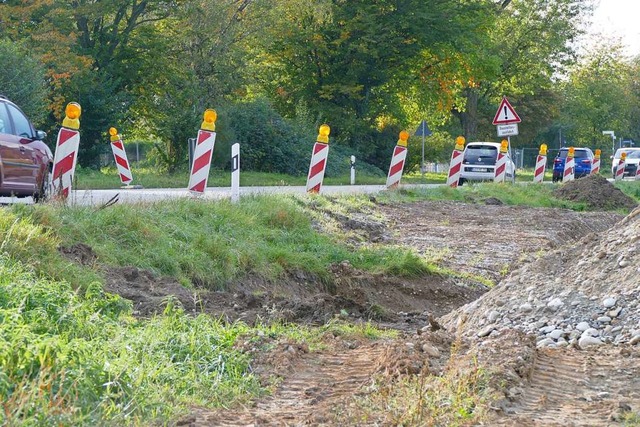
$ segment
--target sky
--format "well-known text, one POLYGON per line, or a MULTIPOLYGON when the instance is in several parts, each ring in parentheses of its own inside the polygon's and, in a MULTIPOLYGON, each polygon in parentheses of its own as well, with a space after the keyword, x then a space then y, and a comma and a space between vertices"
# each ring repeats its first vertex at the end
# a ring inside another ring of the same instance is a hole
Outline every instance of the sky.
POLYGON ((587 43, 594 43, 598 38, 598 34, 602 34, 607 38, 620 38, 626 47, 625 52, 629 55, 640 55, 640 0, 600 0, 594 12, 594 14, 589 32, 590 36, 587 43))

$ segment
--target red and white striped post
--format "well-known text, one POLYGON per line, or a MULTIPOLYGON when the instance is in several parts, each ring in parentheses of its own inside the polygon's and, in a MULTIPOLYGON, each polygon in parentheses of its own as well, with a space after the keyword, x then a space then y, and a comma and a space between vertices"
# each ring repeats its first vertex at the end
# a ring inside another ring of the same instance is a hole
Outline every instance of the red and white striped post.
POLYGON ((65 109, 65 117, 58 135, 57 140, 52 173, 53 197, 65 199, 69 196, 74 176, 80 139, 79 126, 80 125, 79 118, 81 114, 81 107, 78 103, 72 102, 67 105, 65 109))
POLYGON ((565 160, 564 168, 563 173, 563 182, 573 181, 575 178, 575 151, 574 147, 569 147, 568 150, 567 156, 565 160))
POLYGON ((409 133, 405 131, 401 131, 399 135, 399 139, 394 149, 387 178, 386 185, 386 189, 397 188, 401 180, 408 149, 407 149, 409 133))
POLYGON ((125 186, 129 185, 133 180, 131 171, 126 152, 121 138, 116 128, 112 127, 109 130, 111 146, 114 157, 119 174, 121 182, 125 186))
POLYGON ((600 172, 601 158, 601 152, 600 148, 595 150, 594 158, 592 162, 592 165, 590 174, 593 175, 597 174, 600 172))
POLYGON ((547 159, 547 144, 541 144, 539 154, 537 157, 534 173, 533 183, 542 183, 544 180, 544 176, 546 167, 547 159))
POLYGON ((196 142, 188 187, 189 191, 195 195, 202 195, 206 189, 214 146, 215 146, 216 132, 215 122, 217 119, 217 113, 211 109, 207 109, 204 113, 201 128, 198 132, 196 142))
POLYGON ((319 134, 313 148, 306 188, 307 193, 320 193, 325 172, 329 148, 329 139, 330 127, 324 123, 319 129, 319 134))
POLYGON ((449 168, 447 181, 446 185, 453 188, 457 188, 459 181, 460 177, 463 158, 463 154, 465 141, 465 137, 460 136, 456 138, 455 144, 456 144, 451 157, 449 168))
POLYGON ((623 179, 624 177, 624 172, 627 153, 623 152, 621 156, 620 160, 616 168, 615 181, 619 181, 623 179))
POLYGON ((500 183, 505 182, 507 161, 509 160, 507 155, 508 149, 509 144, 507 140, 502 140, 500 150, 497 156, 496 164, 495 165, 494 182, 500 183))

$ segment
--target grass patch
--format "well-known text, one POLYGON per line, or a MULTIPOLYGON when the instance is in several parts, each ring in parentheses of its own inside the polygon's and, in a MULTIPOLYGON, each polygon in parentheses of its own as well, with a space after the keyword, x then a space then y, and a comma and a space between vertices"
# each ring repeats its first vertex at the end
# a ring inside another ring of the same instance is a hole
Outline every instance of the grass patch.
POLYGON ((137 320, 130 317, 130 305, 120 297, 104 293, 99 282, 91 283, 83 293, 76 292, 67 282, 40 278, 4 254, 0 259, 0 403, 0 425, 140 425, 165 424, 185 413, 194 405, 215 408, 248 401, 267 392, 251 373, 249 354, 238 351, 236 344, 250 337, 267 337, 271 340, 285 339, 296 342, 308 342, 311 350, 322 348, 325 334, 347 338, 372 339, 395 337, 395 332, 379 331, 370 324, 352 325, 336 321, 316 329, 278 324, 250 328, 242 323, 225 324, 206 315, 188 316, 168 298, 164 314, 147 320, 137 320))
POLYGON ((424 200, 449 200, 473 203, 479 203, 488 198, 495 198, 507 205, 515 205, 535 207, 550 207, 571 209, 577 211, 583 211, 587 209, 586 204, 557 199, 551 194, 556 185, 535 185, 531 184, 515 185, 491 183, 480 183, 472 184, 468 183, 456 189, 444 186, 433 188, 403 189, 381 193, 380 201, 391 203, 397 203, 424 200))
MULTIPOLYGON (((141 185, 145 188, 186 188, 189 180, 189 172, 185 167, 173 173, 158 173, 157 168, 146 166, 137 166, 133 164, 131 168, 133 179, 132 185, 141 185)), ((75 183, 74 188, 82 190, 97 189, 113 189, 122 186, 116 167, 110 166, 98 170, 78 168, 74 177, 75 183)), ((248 171, 243 171, 240 175, 240 186, 306 186, 306 176, 295 176, 283 174, 248 171)), ((211 168, 207 185, 211 187, 230 187, 231 183, 230 172, 220 169, 211 168)), ((356 180, 357 185, 383 185, 386 181, 386 177, 370 174, 363 171, 357 171, 356 180)), ((324 185, 350 185, 350 173, 337 176, 325 176, 324 185)), ((435 180, 430 182, 440 182, 435 180)))
MULTIPOLYGON (((53 205, 32 206, 24 205, 13 206, 10 211, 14 222, 18 220, 27 235, 32 228, 34 236, 46 235, 50 237, 45 245, 24 238, 24 259, 35 263, 38 270, 51 275, 72 265, 56 252, 57 245, 70 246, 79 243, 87 244, 94 250, 100 263, 113 266, 133 266, 176 278, 184 284, 194 284, 213 289, 224 289, 229 281, 253 274, 269 280, 277 279, 287 272, 305 271, 328 283, 332 279, 327 268, 331 264, 347 260, 356 268, 376 273, 380 272, 409 277, 431 273, 433 268, 413 252, 407 249, 372 246, 354 250, 346 245, 335 242, 331 236, 314 230, 313 213, 305 207, 301 199, 293 196, 258 196, 243 198, 240 203, 234 204, 229 201, 212 201, 176 200, 147 205, 119 205, 97 210, 92 207, 64 207, 53 205), (45 255, 46 262, 37 259, 45 255)), ((79 269, 75 278, 62 274, 54 277, 64 277, 78 287, 83 287, 96 279, 96 271, 93 277, 83 277, 79 269)), ((13 223, 10 219, 4 223, 5 237, 9 233, 13 223)), ((317 203, 328 203, 324 197, 315 197, 317 203)), ((0 223, 0 237, 4 236, 0 223)))
POLYGON ((261 390, 256 380, 248 371, 248 358, 233 349, 236 338, 247 332, 247 326, 239 324, 229 326, 207 316, 189 317, 169 305, 165 315, 146 321, 137 321, 128 317, 128 304, 118 297, 104 294, 99 283, 90 286, 82 296, 64 282, 40 279, 3 255, 0 260, 0 397, 2 402, 0 425, 96 425, 108 421, 118 425, 150 423, 154 420, 166 420, 185 410, 191 404, 219 405, 259 394, 261 390))
POLYGON ((613 184, 624 193, 635 200, 640 204, 640 182, 634 181, 618 181, 613 184))

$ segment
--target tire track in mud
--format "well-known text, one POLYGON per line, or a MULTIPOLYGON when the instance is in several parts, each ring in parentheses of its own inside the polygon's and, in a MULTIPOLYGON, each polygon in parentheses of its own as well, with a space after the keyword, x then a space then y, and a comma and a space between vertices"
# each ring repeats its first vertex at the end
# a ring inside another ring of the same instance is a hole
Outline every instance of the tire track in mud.
POLYGON ((633 357, 622 355, 620 348, 599 348, 593 351, 561 350, 543 350, 538 353, 529 384, 525 389, 520 400, 511 408, 505 411, 511 415, 505 415, 489 425, 504 426, 597 426, 617 425, 625 410, 640 408, 640 359, 636 351, 633 357))
POLYGON ((323 354, 307 354, 302 357, 293 371, 278 387, 272 396, 258 402, 252 407, 217 412, 200 410, 195 411, 189 419, 178 424, 191 427, 216 426, 291 426, 331 424, 331 416, 336 405, 355 394, 364 387, 371 383, 372 377, 380 368, 387 358, 388 346, 381 343, 373 343, 350 350, 323 354))

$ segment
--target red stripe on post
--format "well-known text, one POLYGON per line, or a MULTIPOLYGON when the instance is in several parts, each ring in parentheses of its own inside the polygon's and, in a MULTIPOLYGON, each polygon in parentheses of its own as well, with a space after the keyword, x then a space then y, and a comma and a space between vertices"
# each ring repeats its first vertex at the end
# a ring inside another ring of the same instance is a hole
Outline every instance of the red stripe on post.
POLYGON ((500 175, 504 172, 505 172, 506 167, 507 166, 503 164, 499 166, 498 167, 496 170, 495 176, 499 176, 500 175))
POLYGON ((65 128, 61 128, 60 131, 58 144, 59 146, 63 144, 78 134, 78 132, 76 131, 69 130, 65 128))
POLYGON ((112 145, 121 150, 124 151, 124 148, 122 142, 119 140, 112 142, 112 145))
POLYGON ((391 167, 389 174, 389 176, 393 176, 394 175, 403 169, 404 163, 404 161, 400 161, 402 162, 397 163, 391 167))
POLYGON ((202 143, 210 137, 212 136, 212 133, 204 131, 201 130, 198 134, 197 146, 198 145, 202 143))
POLYGON ((309 193, 319 193, 320 191, 321 184, 320 183, 308 190, 309 193))
POLYGON ((126 160, 123 158, 117 155, 114 156, 117 164, 127 169, 128 169, 128 165, 126 160))
POLYGON ((544 166, 543 166, 539 167, 539 168, 535 170, 535 175, 538 176, 536 175, 540 175, 542 174, 544 170, 544 166))
POLYGON ((318 174, 324 170, 325 166, 325 159, 322 159, 321 161, 312 166, 312 167, 309 174, 309 178, 315 177, 318 174))
POLYGON ((205 180, 202 180, 202 181, 196 184, 190 188, 191 191, 204 192, 205 188, 205 180))
POLYGON ((210 160, 211 152, 213 151, 209 150, 208 151, 194 161, 194 164, 192 174, 196 173, 201 169, 209 164, 210 160))
POLYGON ((130 178, 122 174, 120 174, 121 180, 123 182, 130 182, 131 180, 130 178))
POLYGON ((63 174, 71 170, 73 165, 74 153, 71 153, 59 161, 54 167, 53 176, 53 180, 60 178, 63 174))
POLYGON ((460 172, 461 168, 461 163, 457 163, 457 164, 452 165, 450 169, 449 176, 452 176, 457 173, 460 172))
POLYGON ((327 144, 316 142, 316 144, 314 144, 313 151, 313 155, 315 155, 324 149, 328 147, 328 144, 327 144))

